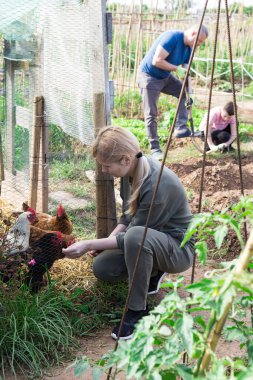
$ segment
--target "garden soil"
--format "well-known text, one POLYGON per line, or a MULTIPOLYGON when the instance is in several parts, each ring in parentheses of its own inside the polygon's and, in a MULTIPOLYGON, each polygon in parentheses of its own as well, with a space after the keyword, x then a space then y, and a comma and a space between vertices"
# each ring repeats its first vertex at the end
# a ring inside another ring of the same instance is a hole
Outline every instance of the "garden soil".
MULTIPOLYGON (((241 193, 241 187, 238 160, 234 155, 226 153, 222 157, 208 156, 205 165, 204 187, 202 197, 202 206, 201 211, 208 211, 221 210, 226 207, 239 200, 241 193)), ((180 178, 187 191, 192 211, 194 213, 198 212, 199 205, 201 177, 203 162, 203 157, 191 158, 182 163, 176 163, 168 165, 180 178)), ((112 325, 96 332, 90 336, 81 339, 81 349, 78 356, 86 355, 92 359, 98 359, 108 351, 114 349, 115 343, 110 336, 112 325)), ((214 256, 209 259, 204 267, 196 260, 194 275, 195 282, 202 278, 215 269, 219 267, 221 261, 230 260, 239 255, 240 249, 234 236, 230 236, 230 239, 225 257, 214 256)), ((83 377, 74 377, 73 369, 67 370, 67 368, 72 362, 64 363, 61 367, 53 368, 49 375, 44 377, 43 380, 71 380, 78 379, 93 380, 91 373, 83 375, 83 377)), ((253 186, 253 159, 247 155, 247 157, 242 157, 242 170, 243 186, 245 195, 252 194, 253 186)), ((224 357, 229 351, 230 355, 240 356, 244 353, 240 350, 239 344, 225 342, 223 340, 219 342, 218 353, 224 357)), ((183 273, 185 285, 190 284, 192 275, 192 268, 183 273)), ((181 141, 173 146, 173 154, 180 154, 180 151, 183 147, 181 141)), ((168 290, 166 289, 160 289, 159 293, 155 296, 158 302, 162 299, 168 290)), ((117 380, 125 379, 124 374, 120 374, 116 376, 117 380)), ((187 294, 183 289, 180 296, 185 297, 187 294)), ((190 144, 187 138, 183 144, 190 144)), ((167 276, 175 279, 177 275, 167 276)), ((13 380, 10 376, 5 380, 13 380)))

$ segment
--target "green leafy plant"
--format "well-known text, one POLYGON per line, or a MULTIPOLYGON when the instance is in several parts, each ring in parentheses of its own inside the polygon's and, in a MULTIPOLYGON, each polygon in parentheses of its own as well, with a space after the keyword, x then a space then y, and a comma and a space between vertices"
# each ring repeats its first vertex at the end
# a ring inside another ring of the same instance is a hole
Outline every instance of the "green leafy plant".
POLYGON ((207 240, 211 237, 214 239, 217 249, 221 249, 224 240, 230 230, 234 232, 242 249, 244 246, 244 239, 242 231, 242 226, 246 223, 251 225, 253 220, 253 198, 249 196, 250 197, 242 197, 240 202, 225 209, 220 212, 216 211, 212 213, 201 213, 195 215, 188 230, 182 243, 185 244, 191 236, 195 235, 197 239, 195 246, 196 253, 197 253, 201 262, 205 264, 208 252, 207 240))
POLYGON ((142 101, 140 93, 137 91, 131 91, 119 96, 115 96, 114 101, 115 108, 114 115, 118 117, 123 116, 125 116, 129 114, 129 110, 131 109, 131 113, 133 117, 139 115, 141 107, 141 103, 142 101))

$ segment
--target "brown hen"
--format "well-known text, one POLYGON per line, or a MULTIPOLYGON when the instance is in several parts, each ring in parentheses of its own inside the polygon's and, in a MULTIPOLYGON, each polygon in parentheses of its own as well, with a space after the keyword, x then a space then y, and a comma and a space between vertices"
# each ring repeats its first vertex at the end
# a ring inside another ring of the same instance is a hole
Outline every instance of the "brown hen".
MULTIPOLYGON (((68 216, 62 204, 58 204, 57 209, 56 215, 54 216, 48 215, 50 214, 36 212, 36 219, 34 223, 33 222, 33 226, 37 227, 43 230, 58 231, 62 232, 64 234, 69 235, 72 233, 73 229, 73 225, 68 216)), ((25 212, 31 208, 25 203, 23 203, 23 208, 25 212)))
POLYGON ((49 230, 44 230, 33 225, 31 225, 30 228, 30 235, 29 244, 30 246, 33 245, 33 244, 44 236, 48 234, 56 233, 59 238, 61 239, 62 243, 62 248, 67 248, 67 247, 75 242, 75 237, 73 236, 74 235, 61 233, 61 231, 49 230))

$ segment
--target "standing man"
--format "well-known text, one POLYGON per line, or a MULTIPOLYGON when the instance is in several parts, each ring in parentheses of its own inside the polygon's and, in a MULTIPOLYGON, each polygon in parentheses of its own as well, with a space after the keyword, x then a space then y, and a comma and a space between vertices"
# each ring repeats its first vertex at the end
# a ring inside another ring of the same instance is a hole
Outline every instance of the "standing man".
MULTIPOLYGON (((198 30, 198 26, 194 26, 184 31, 170 30, 165 32, 157 38, 140 64, 138 75, 138 85, 141 92, 143 103, 146 132, 150 141, 151 153, 156 159, 162 159, 162 152, 159 143, 159 139, 157 131, 158 100, 161 92, 179 98, 180 93, 182 86, 182 82, 171 73, 176 72, 179 77, 183 77, 185 73, 198 30)), ((175 137, 188 137, 191 133, 187 126, 188 116, 188 112, 185 106, 186 99, 184 94, 181 101, 175 128, 175 137)), ((202 25, 197 43, 198 47, 208 36, 208 29, 202 25)), ((188 92, 191 93, 190 77, 188 79, 188 92)))

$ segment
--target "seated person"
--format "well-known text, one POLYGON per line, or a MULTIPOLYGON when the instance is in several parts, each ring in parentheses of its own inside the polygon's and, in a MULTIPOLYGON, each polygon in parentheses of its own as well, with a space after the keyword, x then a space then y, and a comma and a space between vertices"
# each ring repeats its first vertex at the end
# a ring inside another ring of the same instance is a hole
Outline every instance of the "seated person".
MULTIPOLYGON (((210 110, 208 131, 207 142, 208 146, 207 150, 215 151, 220 150, 225 151, 223 150, 231 151, 235 149, 231 146, 237 135, 236 126, 236 122, 234 114, 234 109, 233 102, 227 102, 223 107, 219 106, 215 107, 210 110)), ((207 114, 206 114, 200 124, 199 130, 203 132, 203 140, 206 133, 207 127, 207 114)))

